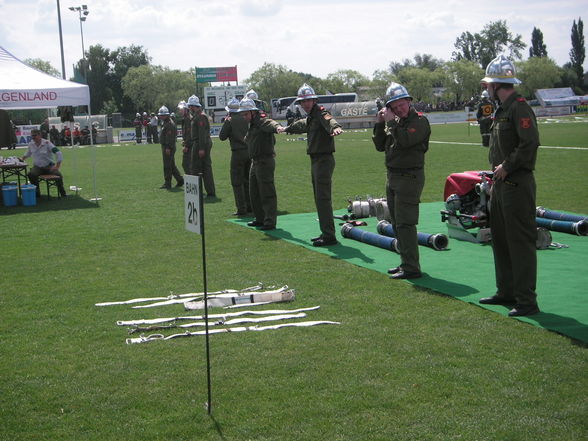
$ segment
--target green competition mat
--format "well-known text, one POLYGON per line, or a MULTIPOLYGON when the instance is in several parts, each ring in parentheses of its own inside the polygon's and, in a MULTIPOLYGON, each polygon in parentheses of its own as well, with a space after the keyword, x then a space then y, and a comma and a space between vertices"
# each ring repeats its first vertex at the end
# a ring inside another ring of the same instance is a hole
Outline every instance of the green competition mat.
MULTIPOLYGON (((538 251, 538 277, 537 284, 538 302, 542 313, 533 316, 516 319, 560 333, 588 343, 588 310, 585 293, 588 282, 587 271, 583 265, 588 257, 588 238, 551 231, 553 242, 564 244, 569 248, 553 248, 538 251)), ((479 299, 495 293, 494 265, 491 246, 449 238, 448 249, 440 252, 424 246, 419 247, 423 277, 405 282, 430 289, 493 311, 506 316, 509 309, 503 306, 477 304, 479 299)), ((339 221, 335 218, 340 244, 328 247, 313 247, 309 239, 320 234, 316 213, 279 215, 276 230, 260 232, 359 266, 383 273, 400 263, 400 257, 396 253, 350 239, 341 237, 339 221)), ((441 220, 440 212, 444 207, 443 202, 421 203, 419 232, 447 234, 447 227, 441 220)), ((367 226, 358 227, 376 233, 377 218, 366 218, 367 226)), ((232 219, 228 221, 252 229, 245 224, 249 219, 232 219)), ((346 210, 338 210, 335 214, 345 214, 346 210)))

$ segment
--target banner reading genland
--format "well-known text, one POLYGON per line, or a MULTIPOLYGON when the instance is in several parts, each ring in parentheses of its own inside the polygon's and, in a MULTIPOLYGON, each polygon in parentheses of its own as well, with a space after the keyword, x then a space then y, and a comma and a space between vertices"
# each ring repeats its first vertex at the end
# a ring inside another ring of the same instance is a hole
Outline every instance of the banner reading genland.
POLYGON ((196 80, 197 83, 212 82, 221 82, 238 81, 237 72, 237 66, 230 67, 217 67, 195 68, 196 80))

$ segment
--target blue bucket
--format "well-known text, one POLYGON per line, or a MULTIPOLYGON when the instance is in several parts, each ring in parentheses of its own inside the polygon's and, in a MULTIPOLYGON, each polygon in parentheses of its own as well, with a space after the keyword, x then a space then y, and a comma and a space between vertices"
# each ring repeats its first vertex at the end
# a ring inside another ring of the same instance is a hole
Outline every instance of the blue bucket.
POLYGON ((26 184, 21 186, 22 204, 24 206, 32 206, 36 205, 36 186, 31 184, 26 184))
POLYGON ((17 202, 17 186, 14 186, 10 185, 8 186, 2 186, 2 190, 3 202, 4 206, 16 206, 17 202))

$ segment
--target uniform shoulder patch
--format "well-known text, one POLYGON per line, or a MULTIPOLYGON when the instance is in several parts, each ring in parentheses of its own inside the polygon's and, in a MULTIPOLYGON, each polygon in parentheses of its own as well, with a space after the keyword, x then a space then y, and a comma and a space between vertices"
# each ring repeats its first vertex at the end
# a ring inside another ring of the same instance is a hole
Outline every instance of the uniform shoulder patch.
POLYGON ((412 133, 411 134, 416 132, 417 130, 417 129, 413 127, 409 127, 407 130, 408 133, 412 133))
POLYGON ((417 114, 420 118, 421 117, 425 114, 422 112, 417 112, 417 114))
POLYGON ((524 118, 520 118, 520 127, 523 129, 527 129, 531 127, 532 126, 531 122, 531 118, 527 117, 522 117, 524 118))
POLYGON ((526 99, 523 97, 519 97, 515 99, 519 102, 526 102, 526 99))

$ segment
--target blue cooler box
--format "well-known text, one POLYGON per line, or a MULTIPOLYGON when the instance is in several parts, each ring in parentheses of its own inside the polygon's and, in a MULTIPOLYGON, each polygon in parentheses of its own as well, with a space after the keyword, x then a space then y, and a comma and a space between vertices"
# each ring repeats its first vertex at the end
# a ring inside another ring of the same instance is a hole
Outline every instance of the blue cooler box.
POLYGON ((26 184, 21 186, 22 204, 24 206, 36 206, 36 186, 32 184, 26 184))
POLYGON ((2 190, 3 204, 8 207, 11 206, 16 206, 17 202, 17 186, 14 186, 11 185, 7 186, 2 186, 2 190))

